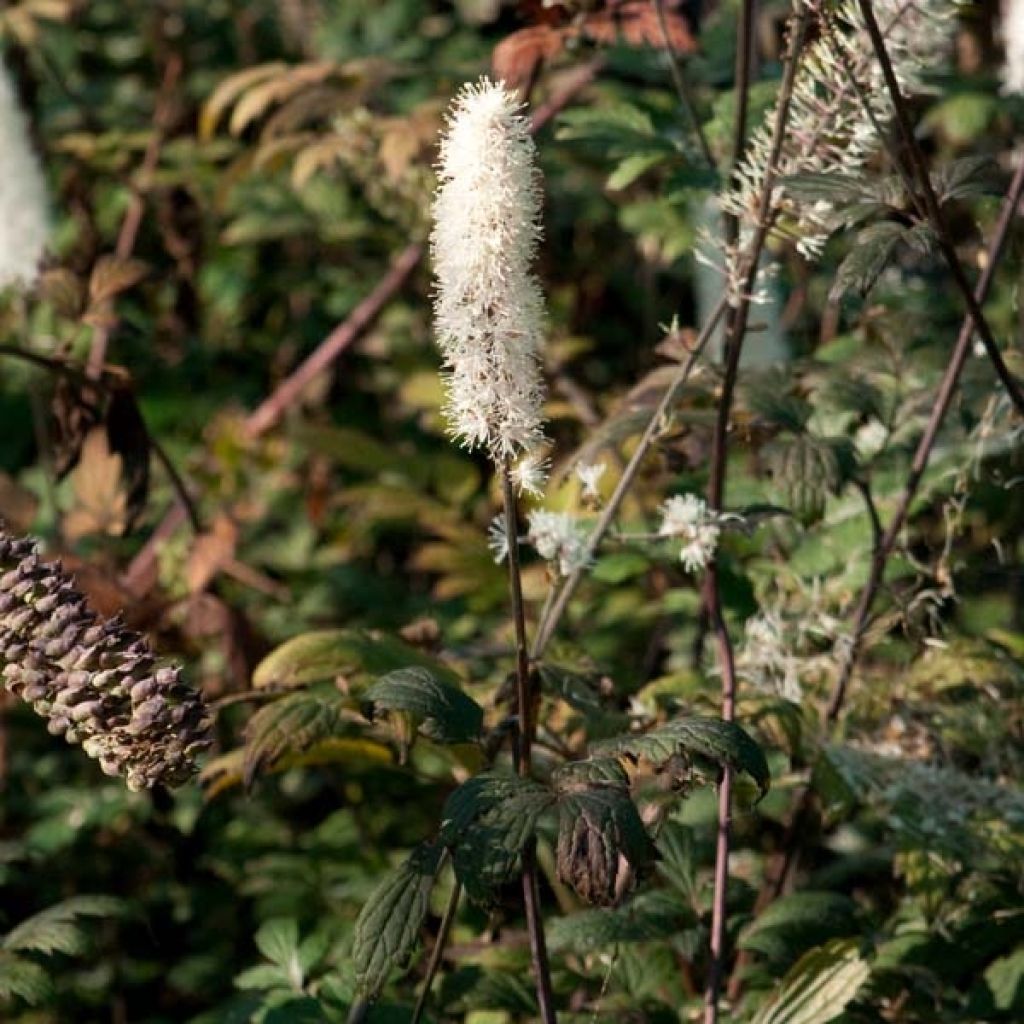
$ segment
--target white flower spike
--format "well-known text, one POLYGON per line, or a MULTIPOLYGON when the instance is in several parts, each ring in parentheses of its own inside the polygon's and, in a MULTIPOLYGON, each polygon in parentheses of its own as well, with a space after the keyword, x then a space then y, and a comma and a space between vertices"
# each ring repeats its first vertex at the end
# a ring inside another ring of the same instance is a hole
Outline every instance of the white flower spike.
POLYGON ((49 222, 45 181, 39 161, 31 146, 26 119, 18 102, 13 82, 5 65, 0 57, 0 290, 12 286, 27 290, 34 284, 49 235, 49 222))
POLYGON ((496 463, 534 448, 543 440, 540 353, 543 333, 544 299, 531 265, 540 235, 540 178, 528 122, 513 92, 484 78, 463 88, 454 101, 440 148, 431 248, 436 279, 435 328, 444 363, 447 392, 446 410, 451 435, 469 448, 485 447, 496 463))
POLYGON ((599 503, 601 497, 599 487, 599 482, 606 469, 606 465, 603 461, 596 463, 581 463, 577 464, 575 472, 582 485, 582 492, 584 499, 599 503))

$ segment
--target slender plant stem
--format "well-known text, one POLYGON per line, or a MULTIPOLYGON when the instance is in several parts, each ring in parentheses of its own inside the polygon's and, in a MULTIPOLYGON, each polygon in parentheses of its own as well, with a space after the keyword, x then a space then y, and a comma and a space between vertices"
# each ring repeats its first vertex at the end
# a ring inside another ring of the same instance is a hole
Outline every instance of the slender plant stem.
MULTIPOLYGON (((842 666, 826 710, 826 722, 835 723, 842 709, 849 684, 870 618, 872 608, 882 582, 885 566, 907 518, 910 507, 927 467, 940 429, 954 397, 960 376, 970 351, 977 321, 970 311, 965 315, 957 340, 941 382, 924 432, 918 444, 902 494, 888 526, 873 554, 868 579, 862 591, 856 608, 850 648, 842 666)), ((972 298, 978 306, 986 300, 1024 190, 1024 155, 1022 153, 988 249, 985 265, 972 298)))
MULTIPOLYGON (((530 668, 526 634, 525 607, 522 591, 519 550, 517 501, 510 460, 506 459, 501 468, 511 601, 515 632, 517 708, 518 714, 515 754, 517 772, 525 778, 530 776, 533 732, 530 668)), ((522 850, 522 881, 524 904, 539 1005, 543 1024, 557 1024, 555 1012, 550 969, 540 908, 535 843, 531 840, 522 850)))
POLYGON ((679 57, 672 44, 665 13, 664 0, 653 0, 665 51, 668 57, 671 76, 682 108, 705 161, 713 171, 716 167, 716 163, 701 124, 686 81, 679 57))
MULTIPOLYGON (((143 192, 157 167, 165 138, 171 100, 183 67, 181 56, 173 53, 168 60, 157 94, 153 116, 153 129, 138 174, 139 181, 121 224, 115 248, 115 257, 120 260, 127 260, 133 252, 142 220, 145 204, 143 192)), ((102 375, 111 329, 105 325, 94 328, 85 374, 91 379, 97 379, 102 375)))
MULTIPOLYGON (((726 334, 724 374, 712 443, 711 464, 708 487, 708 505, 714 512, 722 509, 727 468, 728 432, 732 405, 759 262, 770 227, 773 188, 783 144, 808 17, 806 8, 791 22, 788 52, 778 98, 770 152, 762 185, 757 219, 750 244, 744 255, 743 288, 730 317, 726 334)), ((726 768, 720 785, 710 944, 710 961, 705 993, 704 1024, 717 1024, 719 1013, 719 993, 724 969, 731 814, 732 772, 726 768)), ((736 685, 733 649, 722 608, 716 552, 708 566, 704 592, 704 604, 715 636, 722 682, 722 716, 727 722, 735 718, 736 685)), ((740 69, 737 88, 749 89, 749 54, 746 67, 740 69)), ((737 130, 734 149, 736 163, 742 154, 745 135, 737 130)), ((737 233, 737 223, 727 221, 726 235, 737 233)), ((752 13, 745 12, 744 21, 752 18, 752 13)))
POLYGON ((433 983, 440 966, 447 941, 460 903, 462 891, 461 884, 456 877, 453 882, 453 886, 435 942, 422 988, 417 1000, 410 1024, 420 1024, 433 983))
MULTIPOLYGON (((880 533, 874 523, 878 516, 877 510, 872 514, 873 550, 869 577, 861 593, 855 613, 851 647, 842 665, 826 711, 826 723, 833 726, 842 712, 850 681, 869 621, 871 609, 881 586, 885 566, 905 522, 912 502, 928 464, 940 428, 948 411, 974 335, 973 320, 969 314, 964 317, 958 338, 938 390, 927 425, 916 450, 910 473, 888 529, 880 533)), ((781 895, 798 857, 801 837, 807 832, 814 790, 806 784, 797 799, 777 855, 755 904, 755 912, 759 912, 781 895)), ((1021 154, 998 220, 987 248, 985 265, 975 293, 979 304, 985 302, 1024 192, 1024 153, 1021 154)), ((740 984, 738 973, 734 973, 729 988, 731 998, 738 996, 740 984)))
POLYGON ((960 261, 932 183, 926 161, 914 133, 907 106, 875 15, 870 0, 857 0, 876 56, 879 62, 893 106, 907 162, 916 180, 919 194, 945 260, 967 307, 968 313, 998 376, 1018 413, 1024 416, 1024 393, 1006 365, 992 331, 960 261))

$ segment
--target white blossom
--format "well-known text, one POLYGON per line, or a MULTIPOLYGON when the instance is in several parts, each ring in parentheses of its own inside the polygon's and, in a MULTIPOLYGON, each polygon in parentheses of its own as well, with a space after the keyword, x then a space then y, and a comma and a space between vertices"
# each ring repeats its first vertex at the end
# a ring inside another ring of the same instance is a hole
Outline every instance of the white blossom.
POLYGON ((707 507, 706 502, 693 494, 672 496, 661 505, 662 520, 658 531, 661 536, 680 538, 683 542, 679 556, 686 572, 695 572, 707 566, 715 553, 720 535, 719 517, 707 507))
POLYGON ((488 546, 491 551, 496 564, 501 564, 509 555, 509 546, 506 525, 506 517, 503 513, 494 517, 488 527, 488 546))
POLYGON ((536 449, 529 452, 520 459, 512 469, 512 478, 520 493, 538 497, 542 495, 550 467, 550 461, 542 450, 536 449))
POLYGON ((586 568, 592 562, 587 549, 588 529, 584 522, 571 514, 537 510, 529 516, 528 539, 541 557, 550 562, 557 563, 560 575, 568 576, 577 570, 586 568))
POLYGON ((542 440, 542 388, 540 359, 545 303, 531 265, 540 235, 540 181, 529 125, 513 92, 484 78, 463 88, 454 101, 441 142, 431 248, 436 277, 435 326, 445 371, 447 395, 446 409, 451 435, 471 449, 482 445, 496 462, 532 449, 542 440))
POLYGON ((787 700, 798 703, 803 695, 799 677, 803 661, 794 652, 785 622, 777 612, 767 611, 749 618, 745 624, 744 643, 736 653, 736 666, 740 676, 762 691, 775 693, 787 700))
POLYGON ((13 285, 27 290, 35 282, 49 234, 49 222, 45 181, 40 163, 30 143, 26 118, 18 103, 13 81, 0 57, 0 289, 13 285))
MULTIPOLYGON (((873 117, 884 130, 892 120, 893 110, 883 75, 856 0, 796 0, 818 17, 815 38, 802 51, 794 85, 788 125, 777 168, 778 178, 811 173, 858 174, 882 144, 860 95, 867 97, 873 117)), ((951 51, 955 6, 952 0, 873 0, 873 5, 896 76, 904 93, 924 91, 923 75, 941 66, 951 51)), ((769 162, 776 112, 773 107, 753 134, 733 185, 721 198, 723 208, 739 217, 747 229, 755 226, 761 188, 769 162)), ((773 213, 782 213, 789 222, 787 229, 799 237, 797 249, 808 259, 817 259, 834 227, 832 205, 826 201, 806 202, 787 195, 781 184, 772 195, 773 213)))
POLYGON ((599 482, 606 469, 606 465, 603 461, 596 463, 578 463, 575 469, 576 474, 582 485, 583 498, 595 501, 600 501, 599 482))
POLYGON ((1024 2, 1020 0, 1003 0, 1002 11, 1002 33, 1005 57, 1002 72, 1002 92, 1010 94, 1024 94, 1024 2))

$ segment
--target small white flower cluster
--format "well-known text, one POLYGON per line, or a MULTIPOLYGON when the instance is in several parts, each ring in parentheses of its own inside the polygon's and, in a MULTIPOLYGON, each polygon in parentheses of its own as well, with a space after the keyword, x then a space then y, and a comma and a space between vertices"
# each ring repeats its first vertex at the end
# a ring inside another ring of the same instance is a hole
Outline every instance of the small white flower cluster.
POLYGON ((20 107, 12 80, 6 67, 0 58, 0 290, 13 285, 23 289, 29 288, 34 284, 49 235, 49 221, 45 180, 40 163, 31 145, 25 116, 20 107))
POLYGON ((599 483, 606 469, 606 465, 603 461, 596 463, 579 463, 575 468, 576 475, 582 485, 582 495, 585 500, 595 503, 599 503, 601 499, 599 483))
POLYGON ((560 575, 567 576, 592 564, 586 544, 589 532, 585 523, 571 514, 537 510, 529 516, 528 539, 542 558, 549 562, 557 563, 560 575))
MULTIPOLYGON (((856 0, 797 0, 818 17, 818 34, 802 53, 794 87, 788 127, 777 169, 778 177, 812 173, 858 174, 881 144, 860 94, 867 98, 875 118, 884 129, 894 115, 884 80, 856 0)), ((940 66, 949 55, 954 27, 954 0, 874 0, 874 8, 901 90, 911 93, 923 91, 923 74, 940 66)), ((773 107, 753 135, 736 176, 736 185, 722 196, 722 207, 752 227, 770 155, 776 111, 773 107)), ((831 204, 826 201, 811 203, 794 201, 780 184, 772 198, 774 211, 786 214, 800 238, 798 249, 808 259, 817 259, 833 229, 831 204)))
MULTIPOLYGON (((587 523, 574 515, 544 510, 538 510, 531 513, 528 519, 528 534, 520 539, 520 543, 529 543, 544 560, 557 565, 560 574, 566 576, 590 566, 593 562, 587 547, 589 532, 587 523)), ((508 546, 505 515, 501 514, 495 517, 488 530, 488 544, 496 563, 502 563, 508 556, 508 546)))
POLYGON ((521 494, 527 494, 533 497, 541 497, 550 469, 550 460, 543 449, 538 448, 526 453, 515 465, 511 471, 512 479, 521 494))
POLYGON ((542 390, 540 358, 545 302, 531 266, 540 234, 540 182, 529 125, 514 94, 501 85, 482 79, 463 88, 454 101, 440 148, 431 248, 436 277, 435 326, 446 372, 447 414, 452 435, 471 449, 482 445, 497 462, 533 449, 542 441, 542 390))
POLYGON ((840 670, 849 655, 851 639, 841 619, 826 610, 825 597, 819 585, 814 585, 798 613, 778 607, 767 608, 747 620, 744 631, 744 641, 736 653, 736 669, 740 677, 762 692, 771 693, 795 703, 800 702, 803 692, 802 683, 813 676, 823 678, 840 670))
POLYGON ((661 507, 662 520, 658 532, 660 536, 678 538, 683 541, 679 556, 686 572, 695 572, 706 567, 712 559, 717 548, 720 533, 722 517, 708 508, 705 501, 693 494, 674 496, 666 500, 661 507))
POLYGON ((755 277, 753 289, 749 294, 745 292, 747 272, 743 262, 750 231, 746 227, 742 232, 740 241, 729 245, 723 238, 712 234, 707 228, 701 227, 697 233, 697 243, 694 249, 694 260, 716 272, 724 279, 727 299, 730 306, 737 309, 745 299, 753 305, 766 305, 772 296, 765 283, 777 272, 778 267, 762 262, 755 277))

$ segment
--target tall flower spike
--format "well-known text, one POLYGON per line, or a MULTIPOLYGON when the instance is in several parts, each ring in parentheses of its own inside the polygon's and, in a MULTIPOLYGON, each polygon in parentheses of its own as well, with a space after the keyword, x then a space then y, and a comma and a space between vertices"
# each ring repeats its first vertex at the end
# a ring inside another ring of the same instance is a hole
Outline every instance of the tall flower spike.
MULTIPOLYGON (((876 121, 884 128, 892 120, 893 112, 880 68, 856 0, 794 0, 794 6, 807 8, 818 22, 819 37, 803 50, 794 85, 789 125, 778 164, 778 178, 811 173, 858 174, 882 144, 861 97, 867 97, 876 121)), ((956 6, 953 0, 873 0, 893 67, 905 92, 921 91, 925 72, 940 65, 950 51, 956 6)), ((746 228, 753 226, 772 146, 775 111, 771 109, 752 135, 732 188, 720 198, 723 209, 740 217, 746 228)), ((798 248, 806 258, 817 258, 833 228, 830 204, 823 201, 812 204, 789 197, 782 186, 773 195, 774 212, 782 212, 800 236, 798 248)))
POLYGON ((452 436, 469 448, 484 447, 496 462, 534 448, 543 439, 540 355, 544 320, 544 299, 531 265, 540 235, 540 179, 528 123, 514 94, 484 78, 463 88, 455 99, 441 140, 431 248, 436 277, 435 328, 443 359, 447 393, 446 412, 452 436))
POLYGON ((19 105, 13 83, 5 64, 0 56, 0 290, 13 285, 22 288, 30 288, 35 281, 49 233, 46 189, 42 169, 30 143, 26 119, 19 105))
POLYGON ((200 695, 182 681, 177 667, 157 667, 152 650, 142 638, 124 628, 119 620, 100 621, 59 563, 42 562, 33 541, 11 537, 0 526, 0 677, 8 688, 48 719, 48 731, 82 747, 108 775, 124 774, 129 789, 138 790, 160 783, 175 785, 186 781, 195 770, 194 757, 209 745, 210 718, 200 695))

